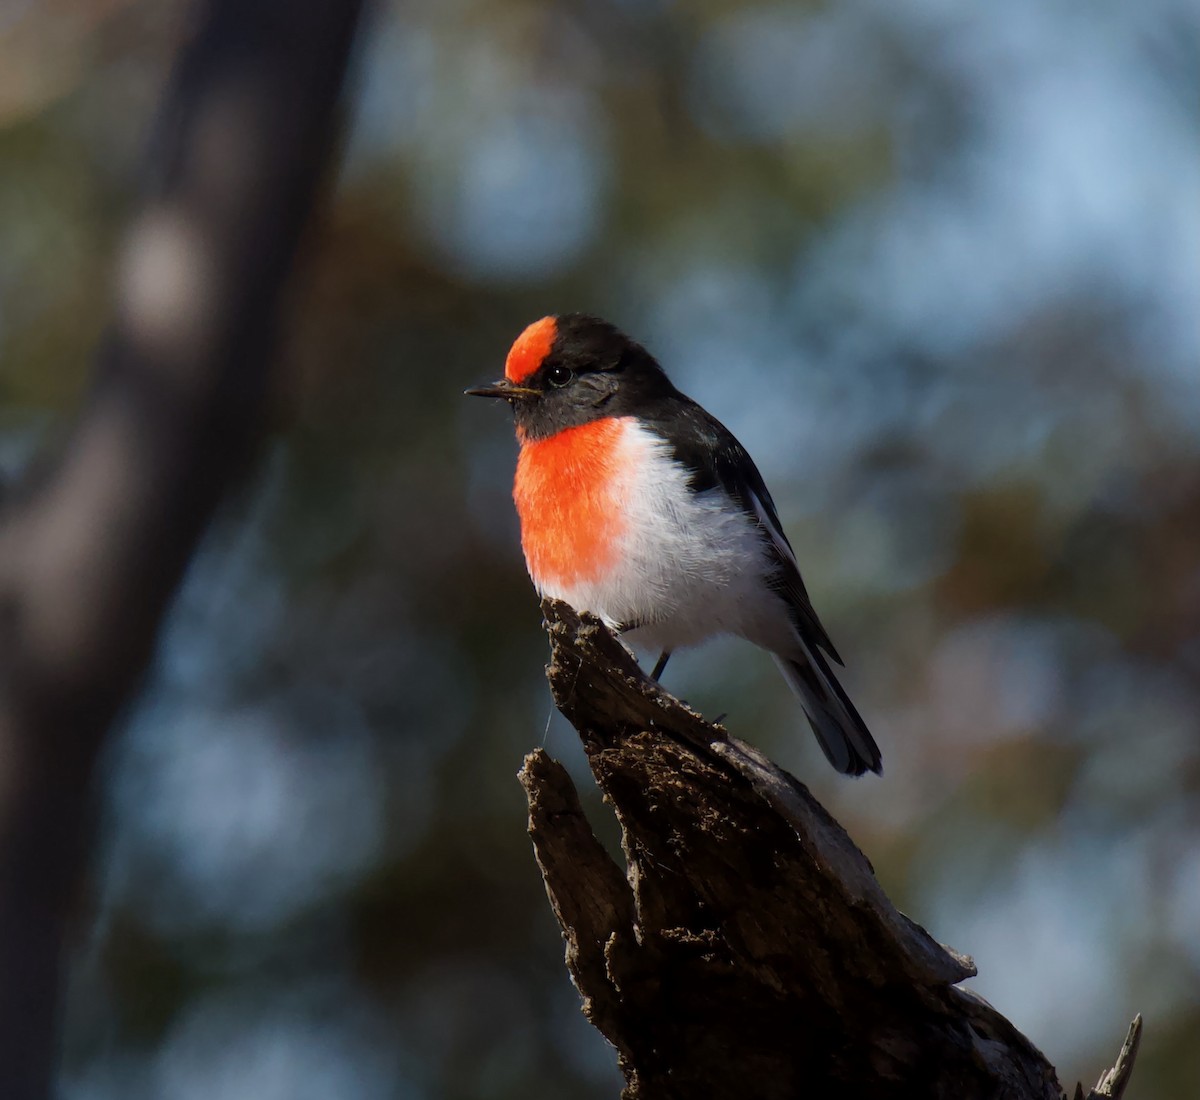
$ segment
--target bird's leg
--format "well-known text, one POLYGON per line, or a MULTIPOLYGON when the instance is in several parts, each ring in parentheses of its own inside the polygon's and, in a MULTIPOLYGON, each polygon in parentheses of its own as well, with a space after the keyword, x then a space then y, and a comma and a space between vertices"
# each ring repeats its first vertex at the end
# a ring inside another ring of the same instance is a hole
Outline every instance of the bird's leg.
POLYGON ((661 675, 664 671, 672 651, 670 649, 662 651, 650 675, 651 679, 656 682, 660 679, 661 675))

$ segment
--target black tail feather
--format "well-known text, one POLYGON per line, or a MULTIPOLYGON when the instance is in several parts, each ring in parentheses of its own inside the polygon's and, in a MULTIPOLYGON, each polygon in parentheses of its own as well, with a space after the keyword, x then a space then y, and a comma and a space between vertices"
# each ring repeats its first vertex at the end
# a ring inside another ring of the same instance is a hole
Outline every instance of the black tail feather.
POLYGON ((790 658, 775 654, 776 661, 800 701, 818 742, 833 767, 843 774, 858 776, 868 771, 882 774, 881 752, 862 718, 832 672, 823 654, 815 647, 805 646, 805 655, 800 658, 790 658))

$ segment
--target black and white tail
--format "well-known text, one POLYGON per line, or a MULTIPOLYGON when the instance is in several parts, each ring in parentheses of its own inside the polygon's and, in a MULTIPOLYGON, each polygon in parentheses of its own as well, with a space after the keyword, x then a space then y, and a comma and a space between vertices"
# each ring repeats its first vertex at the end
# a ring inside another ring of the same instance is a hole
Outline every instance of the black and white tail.
POLYGON ((805 655, 797 659, 774 654, 777 664, 800 701, 818 742, 833 767, 843 774, 858 776, 869 770, 878 774, 882 773, 881 753, 860 715, 834 675, 825 657, 817 647, 803 643, 805 655))

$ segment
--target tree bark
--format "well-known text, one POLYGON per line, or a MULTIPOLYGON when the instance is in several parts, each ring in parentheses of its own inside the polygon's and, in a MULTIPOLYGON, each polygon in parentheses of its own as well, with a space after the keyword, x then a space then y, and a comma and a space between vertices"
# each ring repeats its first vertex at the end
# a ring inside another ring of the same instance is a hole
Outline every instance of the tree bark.
POLYGON ((567 772, 541 750, 528 755, 521 773, 530 809, 529 829, 551 904, 563 929, 568 969, 582 996, 584 1013, 616 1049, 626 1081, 623 1100, 701 1100, 814 1097, 1060 1100, 1064 1092, 1045 1057, 989 1004, 957 984, 976 973, 972 960, 940 945, 890 904, 864 855, 800 782, 663 691, 645 676, 625 648, 593 617, 548 600, 542 605, 553 647, 548 676, 556 704, 580 734, 594 777, 622 828, 626 870, 620 869, 593 835, 567 772))
POLYGON ((212 0, 197 4, 150 151, 145 201, 127 239, 116 286, 115 317, 98 357, 90 391, 60 458, 11 499, 0 518, 0 1095, 9 1100, 36 1100, 50 1093, 64 936, 80 865, 92 773, 105 733, 138 684, 152 653, 162 616, 218 499, 250 454, 262 415, 281 293, 334 141, 339 95, 361 5, 360 0, 212 0))

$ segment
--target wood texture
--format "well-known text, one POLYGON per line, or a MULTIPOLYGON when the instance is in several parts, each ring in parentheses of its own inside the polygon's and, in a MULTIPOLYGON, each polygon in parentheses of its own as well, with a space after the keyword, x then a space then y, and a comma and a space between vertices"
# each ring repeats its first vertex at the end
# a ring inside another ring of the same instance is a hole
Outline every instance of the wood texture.
POLYGON ((1064 1092, 1046 1058, 991 1006, 958 984, 975 973, 971 960, 940 944, 895 908, 881 889, 865 856, 801 783, 754 750, 703 719, 645 677, 625 648, 595 619, 549 600, 542 605, 553 649, 548 675, 556 704, 581 735, 593 773, 622 830, 626 869, 617 866, 594 836, 567 772, 541 750, 527 756, 520 778, 527 793, 534 850, 565 939, 567 965, 583 999, 584 1014, 615 1047, 626 1082, 624 1100, 699 1100, 816 1097, 1060 1100, 1064 1092))

